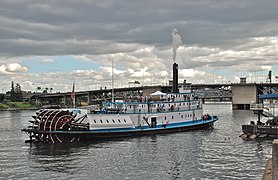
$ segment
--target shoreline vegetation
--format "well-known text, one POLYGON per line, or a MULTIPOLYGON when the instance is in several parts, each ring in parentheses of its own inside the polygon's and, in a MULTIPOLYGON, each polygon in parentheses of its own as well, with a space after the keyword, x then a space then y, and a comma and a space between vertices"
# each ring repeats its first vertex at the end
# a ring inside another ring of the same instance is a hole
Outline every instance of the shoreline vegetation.
POLYGON ((0 103, 0 111, 3 110, 34 110, 39 108, 35 106, 28 102, 6 102, 4 103, 0 103))

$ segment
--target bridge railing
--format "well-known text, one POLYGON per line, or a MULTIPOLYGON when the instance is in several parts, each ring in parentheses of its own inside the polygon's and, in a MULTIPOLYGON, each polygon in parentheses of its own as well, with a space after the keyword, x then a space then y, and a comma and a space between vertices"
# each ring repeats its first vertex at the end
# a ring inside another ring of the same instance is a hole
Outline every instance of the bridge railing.
POLYGON ((250 106, 250 110, 263 110, 264 108, 264 104, 260 103, 259 104, 253 103, 251 103, 250 106))

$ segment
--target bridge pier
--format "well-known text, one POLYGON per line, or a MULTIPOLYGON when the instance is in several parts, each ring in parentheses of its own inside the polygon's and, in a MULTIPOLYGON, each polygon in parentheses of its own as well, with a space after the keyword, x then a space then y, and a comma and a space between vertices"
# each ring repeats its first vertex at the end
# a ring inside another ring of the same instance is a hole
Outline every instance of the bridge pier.
POLYGON ((232 99, 233 109, 250 109, 250 104, 253 102, 257 102, 257 97, 258 93, 256 84, 254 83, 247 84, 243 83, 242 84, 238 83, 240 84, 233 84, 232 89, 233 94, 232 99))

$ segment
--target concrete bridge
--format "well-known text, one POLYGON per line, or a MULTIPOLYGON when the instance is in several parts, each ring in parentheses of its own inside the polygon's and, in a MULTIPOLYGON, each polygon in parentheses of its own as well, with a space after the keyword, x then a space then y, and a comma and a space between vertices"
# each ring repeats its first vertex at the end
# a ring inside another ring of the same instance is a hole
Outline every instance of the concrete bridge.
MULTIPOLYGON (((278 83, 238 83, 236 84, 192 84, 191 89, 195 92, 199 99, 202 99, 203 103, 210 101, 231 101, 234 109, 249 109, 252 102, 258 103, 258 94, 277 93, 278 91, 278 83)), ((172 92, 172 86, 162 86, 146 86, 136 87, 120 88, 114 89, 114 93, 115 99, 126 99, 135 98, 139 96, 148 96, 152 93, 158 90, 165 92, 172 92)), ((112 96, 112 89, 102 89, 100 90, 85 91, 75 92, 76 102, 76 106, 82 106, 96 104, 106 100, 111 100, 112 96)), ((66 93, 39 94, 37 94, 32 97, 32 101, 39 106, 48 105, 59 105, 63 107, 72 107, 71 91, 66 93)))

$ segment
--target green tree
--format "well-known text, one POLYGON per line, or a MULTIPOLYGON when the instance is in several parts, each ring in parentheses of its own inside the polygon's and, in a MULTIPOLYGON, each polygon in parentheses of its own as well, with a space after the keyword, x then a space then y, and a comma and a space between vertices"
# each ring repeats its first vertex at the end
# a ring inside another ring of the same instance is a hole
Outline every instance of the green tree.
POLYGON ((11 85, 10 99, 13 103, 14 102, 16 101, 16 94, 14 86, 14 82, 12 80, 11 85))
POLYGON ((4 100, 4 94, 1 93, 0 96, 0 102, 3 102, 4 100))
POLYGON ((18 82, 16 85, 17 86, 14 86, 14 82, 12 80, 11 84, 10 99, 12 102, 21 102, 22 100, 22 94, 21 87, 18 82))
POLYGON ((17 83, 15 89, 16 96, 16 100, 17 102, 21 102, 22 100, 22 94, 21 85, 20 87, 19 83, 17 83))

